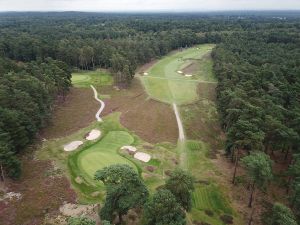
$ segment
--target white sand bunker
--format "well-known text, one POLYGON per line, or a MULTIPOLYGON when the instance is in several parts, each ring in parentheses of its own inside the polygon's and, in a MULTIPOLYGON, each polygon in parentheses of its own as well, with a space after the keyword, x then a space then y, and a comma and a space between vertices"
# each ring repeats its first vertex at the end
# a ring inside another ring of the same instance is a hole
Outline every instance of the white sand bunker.
POLYGON ((186 74, 185 77, 192 77, 194 75, 188 74, 186 74))
POLYGON ((147 76, 149 74, 145 72, 145 73, 142 74, 145 76, 147 76))
POLYGON ((72 151, 76 150, 79 146, 83 144, 83 142, 81 141, 74 141, 66 145, 64 145, 64 150, 67 151, 72 151))
POLYGON ((151 156, 149 154, 141 152, 137 152, 136 154, 135 152, 134 158, 144 162, 149 162, 151 158, 151 156))
POLYGON ((101 131, 96 129, 92 129, 94 130, 90 131, 86 138, 86 140, 94 140, 100 137, 101 135, 101 131))
POLYGON ((177 71, 177 73, 182 74, 184 73, 181 71, 177 71))
POLYGON ((130 146, 124 146, 120 149, 123 150, 127 150, 131 152, 136 152, 137 151, 136 147, 130 146))

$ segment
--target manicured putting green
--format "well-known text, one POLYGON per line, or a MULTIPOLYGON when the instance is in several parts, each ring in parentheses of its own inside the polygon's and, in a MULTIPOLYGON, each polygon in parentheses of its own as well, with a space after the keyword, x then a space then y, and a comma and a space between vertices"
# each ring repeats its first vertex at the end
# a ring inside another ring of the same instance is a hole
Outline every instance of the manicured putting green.
POLYGON ((77 163, 80 170, 85 173, 88 177, 93 179, 94 175, 96 171, 101 169, 106 166, 114 164, 127 164, 131 166, 136 169, 136 166, 131 162, 125 158, 119 155, 117 152, 122 146, 131 144, 134 142, 134 138, 128 133, 124 131, 111 131, 100 141, 94 145, 80 153, 77 159, 77 163))
POLYGON ((142 82, 147 92, 151 98, 167 103, 176 103, 177 105, 191 103, 198 99, 197 91, 197 87, 199 82, 203 81, 203 79, 197 78, 196 74, 192 77, 187 77, 182 74, 177 73, 182 70, 194 61, 201 60, 205 55, 210 53, 214 45, 202 45, 196 47, 187 49, 172 55, 167 56, 162 59, 154 65, 147 71, 148 75, 141 77, 142 82))
POLYGON ((95 86, 107 85, 111 85, 113 83, 113 79, 111 74, 107 71, 103 70, 99 70, 95 71, 85 71, 77 72, 72 74, 72 83, 75 87, 88 88, 89 88, 92 83, 95 86))

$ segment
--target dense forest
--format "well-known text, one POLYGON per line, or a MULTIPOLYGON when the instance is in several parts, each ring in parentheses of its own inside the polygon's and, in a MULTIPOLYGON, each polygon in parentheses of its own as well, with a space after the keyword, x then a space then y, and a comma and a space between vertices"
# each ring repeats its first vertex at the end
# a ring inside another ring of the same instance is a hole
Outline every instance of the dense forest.
MULTIPOLYGON (((125 87, 129 85, 138 66, 165 55, 173 50, 203 43, 213 43, 218 44, 213 52, 214 71, 218 79, 217 96, 218 109, 221 117, 221 125, 227 136, 226 150, 236 167, 240 163, 250 170, 252 176, 251 188, 267 186, 272 178, 264 173, 253 175, 257 170, 262 171, 259 167, 254 167, 252 162, 256 160, 271 166, 271 160, 279 151, 287 164, 287 168, 281 178, 290 197, 290 207, 300 219, 300 65, 300 23, 299 18, 286 15, 239 15, 157 14, 142 15, 124 14, 69 13, 0 13, 0 156, 1 178, 8 176, 16 178, 20 176, 21 166, 17 156, 33 141, 39 130, 46 125, 51 113, 53 102, 58 98, 64 98, 71 86, 71 71, 75 69, 91 70, 99 67, 109 69, 114 75, 117 84, 125 87), (251 154, 258 151, 263 154, 251 154)), ((273 210, 284 210, 282 205, 274 205, 273 210)), ((236 169, 232 180, 235 182, 236 169)), ((163 196, 169 193, 159 193, 163 196)))
MULTIPOLYGON (((249 31, 242 33, 233 33, 222 39, 222 43, 215 48, 213 55, 215 62, 214 70, 219 82, 217 89, 218 107, 221 117, 221 124, 227 136, 226 149, 236 166, 240 158, 252 152, 261 151, 272 158, 277 159, 275 156, 278 151, 289 167, 283 174, 279 174, 288 194, 291 189, 290 200, 291 205, 299 218, 300 206, 299 196, 300 176, 300 91, 300 47, 299 25, 292 27, 286 27, 276 30, 249 31)), ((257 187, 264 188, 260 184, 256 183, 257 187)), ((233 184, 236 178, 234 173, 233 184)), ((253 182, 253 189, 256 187, 253 182)))
POLYGON ((0 62, 0 150, 1 179, 4 180, 4 171, 8 172, 8 176, 16 178, 20 176, 20 164, 15 154, 22 151, 34 138, 39 129, 45 125, 45 121, 50 117, 51 105, 56 97, 59 95, 63 97, 67 92, 71 84, 71 74, 69 68, 65 63, 48 58, 43 61, 36 61, 25 63, 17 63, 8 59, 2 58, 0 62))

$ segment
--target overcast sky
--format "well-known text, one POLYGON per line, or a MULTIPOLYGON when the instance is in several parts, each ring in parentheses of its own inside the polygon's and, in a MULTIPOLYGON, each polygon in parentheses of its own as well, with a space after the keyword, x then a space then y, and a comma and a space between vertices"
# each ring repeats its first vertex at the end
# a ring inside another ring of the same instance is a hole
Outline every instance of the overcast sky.
POLYGON ((71 10, 78 11, 203 11, 226 10, 263 10, 267 9, 280 10, 289 9, 300 10, 300 0, 0 0, 0 11, 67 11, 71 10))

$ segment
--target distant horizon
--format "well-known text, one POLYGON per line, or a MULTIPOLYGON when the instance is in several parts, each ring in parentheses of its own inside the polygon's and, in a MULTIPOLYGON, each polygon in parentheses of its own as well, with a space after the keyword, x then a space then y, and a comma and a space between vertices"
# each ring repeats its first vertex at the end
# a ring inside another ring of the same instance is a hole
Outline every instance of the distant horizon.
POLYGON ((285 0, 284 2, 280 0, 208 0, 210 1, 204 0, 0 0, 0 12, 61 12, 69 11, 82 12, 161 12, 207 12, 230 11, 281 11, 300 10, 300 0, 285 0))
POLYGON ((285 9, 281 10, 277 9, 235 9, 229 10, 231 9, 219 10, 193 10, 195 11, 189 10, 183 10, 185 11, 176 10, 170 11, 172 10, 148 10, 150 11, 130 10, 123 11, 117 10, 98 11, 86 10, 0 10, 1 13, 20 13, 35 12, 39 13, 56 12, 60 13, 64 12, 68 13, 69 12, 74 12, 81 13, 79 12, 86 13, 200 13, 221 12, 299 12, 300 14, 300 9, 285 9))

